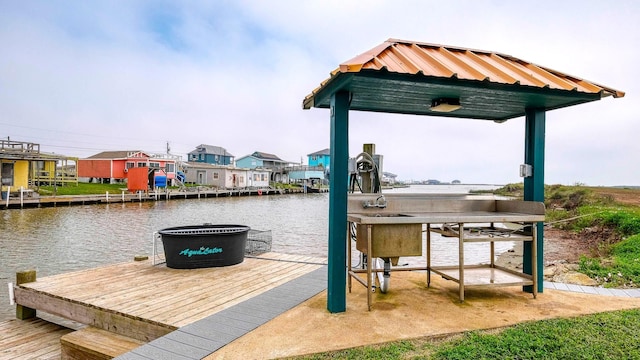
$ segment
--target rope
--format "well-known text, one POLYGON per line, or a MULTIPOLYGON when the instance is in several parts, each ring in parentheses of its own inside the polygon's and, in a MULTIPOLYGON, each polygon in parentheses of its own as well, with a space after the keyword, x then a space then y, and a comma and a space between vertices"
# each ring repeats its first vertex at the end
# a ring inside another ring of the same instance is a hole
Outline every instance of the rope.
POLYGON ((605 211, 600 211, 598 212, 591 213, 589 214, 581 215, 565 219, 555 221, 551 222, 546 222, 545 221, 544 226, 549 226, 558 223, 566 222, 570 221, 584 217, 591 216, 597 214, 602 213, 605 211))

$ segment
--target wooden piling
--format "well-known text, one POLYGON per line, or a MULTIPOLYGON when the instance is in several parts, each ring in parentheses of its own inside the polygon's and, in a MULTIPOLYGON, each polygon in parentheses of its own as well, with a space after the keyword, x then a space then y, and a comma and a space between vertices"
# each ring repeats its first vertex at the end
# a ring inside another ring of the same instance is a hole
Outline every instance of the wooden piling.
MULTIPOLYGON (((362 185, 362 192, 365 193, 371 193, 375 192, 373 190, 374 186, 372 182, 371 177, 367 176, 363 176, 361 179, 362 185)), ((363 144, 363 152, 369 154, 372 159, 375 152, 375 144, 363 144)))
MULTIPOLYGON (((36 280, 36 270, 25 270, 27 271, 16 272, 16 285, 33 282, 37 281, 36 280)), ((17 304, 16 307, 16 318, 22 320, 34 318, 36 317, 36 310, 32 308, 27 307, 17 304)))

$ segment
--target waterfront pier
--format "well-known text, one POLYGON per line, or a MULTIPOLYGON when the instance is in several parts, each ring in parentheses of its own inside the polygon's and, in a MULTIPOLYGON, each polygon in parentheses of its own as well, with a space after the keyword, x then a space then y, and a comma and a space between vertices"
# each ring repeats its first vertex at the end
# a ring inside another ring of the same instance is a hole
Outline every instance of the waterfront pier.
MULTIPOLYGON (((162 201, 188 199, 215 198, 227 197, 276 195, 305 193, 305 188, 269 189, 226 189, 190 188, 187 190, 163 190, 152 192, 146 192, 130 193, 124 190, 120 193, 112 194, 108 193, 93 195, 72 195, 50 196, 41 196, 33 195, 33 192, 29 192, 29 195, 18 193, 0 201, 0 209, 35 207, 47 207, 81 205, 137 202, 162 201)), ((329 189, 320 189, 319 192, 327 192, 329 189)))
MULTIPOLYGON (((185 270, 168 268, 162 263, 154 266, 151 260, 136 261, 50 276, 15 286, 15 300, 17 304, 79 323, 86 326, 76 332, 65 334, 61 338, 63 358, 78 358, 97 351, 101 343, 108 341, 116 345, 123 344, 121 352, 125 353, 174 332, 181 340, 181 347, 189 347, 194 340, 203 341, 200 336, 192 336, 188 329, 209 318, 241 304, 250 307, 232 316, 242 319, 229 319, 229 312, 221 316, 227 319, 221 322, 225 330, 216 338, 238 336, 278 315, 283 301, 262 301, 257 305, 251 306, 249 301, 277 288, 285 292, 277 297, 288 299, 292 307, 323 290, 325 279, 321 276, 312 287, 298 280, 306 275, 326 272, 326 260, 302 255, 287 255, 270 252, 256 257, 247 257, 241 264, 225 267, 204 268, 185 270), (294 284, 289 295, 284 284, 294 284), (65 357, 65 354, 75 354, 74 357, 65 357), (302 293, 302 299, 296 299, 302 293)), ((204 356, 227 343, 209 342, 203 347, 202 343, 191 347, 204 356)))

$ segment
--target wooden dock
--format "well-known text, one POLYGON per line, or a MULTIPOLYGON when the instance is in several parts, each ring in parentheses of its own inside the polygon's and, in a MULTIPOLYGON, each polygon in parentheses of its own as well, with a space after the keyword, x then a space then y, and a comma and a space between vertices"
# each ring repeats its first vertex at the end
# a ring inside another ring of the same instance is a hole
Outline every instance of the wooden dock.
POLYGON ((62 336, 72 332, 73 330, 67 328, 41 319, 35 318, 36 319, 22 320, 16 319, 0 322, 0 359, 12 359, 16 360, 37 359, 60 359, 61 348, 60 339, 62 336))
POLYGON ((243 263, 228 267, 193 269, 188 270, 167 268, 164 264, 152 265, 151 260, 135 261, 41 278, 34 282, 15 286, 15 302, 21 305, 144 342, 148 342, 159 338, 180 328, 211 316, 325 266, 326 259, 297 255, 267 253, 256 257, 246 257, 243 263))
POLYGON ((82 195, 38 196, 33 195, 29 196, 13 194, 7 199, 0 200, 0 209, 38 207, 48 207, 81 205, 158 201, 227 197, 278 195, 300 193, 304 193, 304 189, 300 188, 276 189, 231 189, 227 190, 211 189, 208 188, 202 189, 196 187, 183 190, 174 190, 151 192, 144 193, 140 192, 134 194, 123 191, 118 194, 82 195))

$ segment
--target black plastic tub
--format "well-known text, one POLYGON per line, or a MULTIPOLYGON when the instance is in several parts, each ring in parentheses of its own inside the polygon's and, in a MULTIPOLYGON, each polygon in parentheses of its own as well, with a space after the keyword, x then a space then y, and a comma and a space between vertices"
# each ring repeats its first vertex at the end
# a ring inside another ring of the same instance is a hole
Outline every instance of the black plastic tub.
POLYGON ((228 266, 243 263, 247 238, 250 227, 242 225, 220 225, 204 224, 206 225, 186 226, 167 228, 159 231, 163 244, 167 268, 186 269, 228 266))

